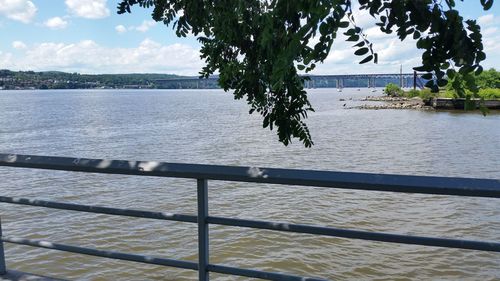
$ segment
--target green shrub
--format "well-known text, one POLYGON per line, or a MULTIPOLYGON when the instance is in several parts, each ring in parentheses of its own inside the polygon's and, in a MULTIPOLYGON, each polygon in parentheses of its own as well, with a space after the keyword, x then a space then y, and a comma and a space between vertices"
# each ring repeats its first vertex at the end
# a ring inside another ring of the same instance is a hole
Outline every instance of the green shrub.
POLYGON ((419 90, 419 97, 424 101, 428 101, 433 98, 437 97, 437 93, 432 93, 430 89, 426 88, 419 90))
MULTIPOLYGON (((478 97, 480 98, 489 99, 500 99, 500 89, 486 88, 488 89, 480 89, 478 93, 478 97)), ((444 94, 444 97, 449 98, 459 98, 457 94, 454 90, 446 90, 444 94)), ((466 95, 471 96, 473 96, 471 92, 467 90, 466 91, 466 95)))
POLYGON ((451 90, 449 90, 447 89, 442 96, 444 96, 446 98, 458 98, 458 96, 455 91, 451 90))
POLYGON ((490 88, 486 89, 480 89, 479 93, 479 97, 486 99, 500 99, 500 89, 497 89, 490 88))
POLYGON ((405 93, 404 92, 400 87, 393 83, 390 83, 386 85, 385 89, 385 93, 389 96, 396 97, 401 96, 405 93))
POLYGON ((500 88, 500 72, 496 71, 493 67, 491 69, 483 71, 481 74, 476 77, 476 81, 478 86, 485 89, 486 90, 490 88, 495 89, 496 87, 496 89, 500 88))
POLYGON ((409 98, 419 97, 420 98, 424 101, 428 101, 432 98, 434 98, 438 96, 438 94, 436 93, 432 93, 430 89, 426 88, 419 90, 415 90, 413 89, 406 92, 404 92, 404 95, 409 98))
POLYGON ((417 97, 420 95, 420 91, 415 89, 412 89, 405 93, 406 96, 410 98, 417 97))

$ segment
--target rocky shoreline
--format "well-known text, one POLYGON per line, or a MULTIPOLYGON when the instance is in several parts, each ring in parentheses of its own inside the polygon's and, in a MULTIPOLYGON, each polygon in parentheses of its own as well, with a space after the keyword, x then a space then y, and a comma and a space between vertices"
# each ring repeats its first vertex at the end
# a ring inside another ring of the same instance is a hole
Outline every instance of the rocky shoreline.
POLYGON ((395 102, 408 101, 411 99, 404 97, 400 97, 382 96, 368 96, 366 97, 361 99, 360 101, 378 101, 391 102, 395 102))
POLYGON ((360 100, 365 101, 384 102, 384 104, 366 104, 352 107, 348 107, 348 109, 368 109, 372 110, 387 109, 408 109, 429 110, 434 109, 430 106, 427 106, 422 99, 417 97, 413 98, 398 97, 382 96, 368 96, 360 100))

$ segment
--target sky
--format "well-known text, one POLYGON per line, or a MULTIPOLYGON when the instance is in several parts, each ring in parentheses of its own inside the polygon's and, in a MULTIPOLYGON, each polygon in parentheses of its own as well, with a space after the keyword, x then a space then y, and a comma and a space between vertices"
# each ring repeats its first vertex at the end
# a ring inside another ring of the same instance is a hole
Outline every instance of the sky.
MULTIPOLYGON (((116 7, 119 0, 0 0, 0 69, 46 71, 59 71, 95 74, 102 73, 165 73, 183 75, 197 75, 204 64, 199 55, 200 45, 194 37, 177 38, 172 28, 151 20, 151 10, 135 7, 130 14, 118 15, 116 7)), ((352 42, 345 42, 340 35, 333 45, 332 51, 323 64, 318 65, 312 74, 398 73, 401 64, 405 72, 410 72, 412 68, 419 65, 421 52, 415 47, 415 41, 408 39, 402 42, 394 35, 384 34, 374 25, 375 21, 364 12, 355 11, 357 24, 364 30, 379 56, 379 64, 370 63, 359 65, 360 57, 353 55, 352 42)), ((458 3, 459 12, 467 19, 477 19, 482 28, 483 38, 487 59, 483 64, 484 68, 500 67, 500 3, 495 3, 489 11, 483 11, 479 0, 466 0, 458 3)))

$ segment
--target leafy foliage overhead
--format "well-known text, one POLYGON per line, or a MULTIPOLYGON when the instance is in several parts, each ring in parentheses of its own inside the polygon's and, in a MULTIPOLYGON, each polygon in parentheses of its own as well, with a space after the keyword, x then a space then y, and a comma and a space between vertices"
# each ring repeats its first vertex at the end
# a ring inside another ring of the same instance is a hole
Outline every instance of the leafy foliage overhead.
MULTIPOLYGON (((355 54, 362 57, 360 63, 377 62, 377 56, 362 29, 356 25, 353 13, 354 1, 345 0, 119 0, 118 13, 130 12, 132 6, 137 5, 146 8, 153 7, 152 18, 168 25, 172 24, 178 36, 185 37, 190 33, 195 35, 202 44, 201 55, 207 65, 199 72, 204 78, 218 71, 220 76, 219 83, 225 90, 234 89, 235 99, 245 98, 250 106, 250 113, 257 112, 263 116, 263 127, 276 128, 280 141, 288 145, 294 137, 299 138, 307 148, 313 144, 310 133, 304 121, 308 113, 313 110, 303 86, 304 79, 297 71, 309 72, 326 59, 339 32, 347 36, 347 41, 353 41, 355 54)), ((414 70, 429 72, 423 77, 430 80, 428 86, 436 91, 438 86, 446 85, 445 75, 453 79, 456 68, 463 75, 483 71, 479 63, 485 59, 480 28, 475 20, 464 20, 455 8, 455 0, 358 0, 359 9, 366 10, 377 20, 380 30, 388 34, 394 32, 402 40, 410 36, 417 40, 417 48, 423 49, 422 64, 414 70)), ((479 0, 485 11, 491 8, 494 0, 479 0)), ((471 78, 467 86, 474 92, 478 91, 471 78)))

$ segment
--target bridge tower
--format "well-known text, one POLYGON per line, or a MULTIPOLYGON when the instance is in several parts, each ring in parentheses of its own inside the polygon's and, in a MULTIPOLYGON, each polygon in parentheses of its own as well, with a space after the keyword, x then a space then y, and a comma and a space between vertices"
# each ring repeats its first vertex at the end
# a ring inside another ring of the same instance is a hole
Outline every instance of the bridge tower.
POLYGON ((403 88, 404 88, 404 81, 402 69, 402 63, 400 66, 400 87, 403 88))
POLYGON ((370 77, 369 75, 368 80, 368 88, 375 88, 375 77, 370 77))
POLYGON ((417 78, 417 73, 418 72, 414 71, 413 76, 413 89, 416 90, 417 78))

